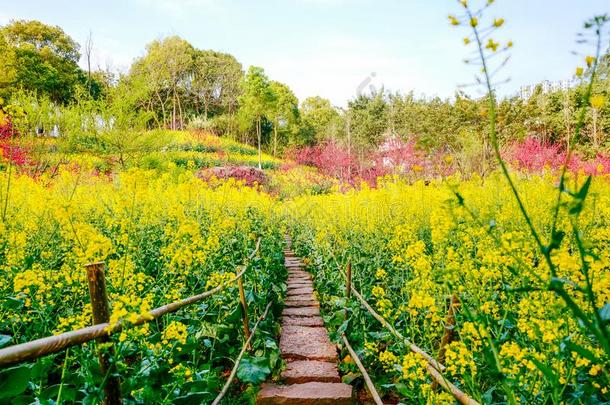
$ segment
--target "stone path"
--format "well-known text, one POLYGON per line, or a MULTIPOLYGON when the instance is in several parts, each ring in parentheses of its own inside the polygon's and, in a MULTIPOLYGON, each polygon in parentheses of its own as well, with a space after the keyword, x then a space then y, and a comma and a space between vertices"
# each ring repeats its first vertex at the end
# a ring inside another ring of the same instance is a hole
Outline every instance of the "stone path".
POLYGON ((319 405, 332 404, 344 405, 352 404, 352 387, 341 382, 337 367, 337 352, 335 347, 330 341, 319 311, 319 304, 313 293, 313 286, 310 274, 303 270, 304 265, 289 248, 284 250, 285 262, 288 271, 287 294, 282 319, 282 330, 280 338, 280 350, 287 365, 281 376, 282 384, 265 383, 257 396, 257 405, 282 404, 295 404, 300 405, 315 404, 319 405))

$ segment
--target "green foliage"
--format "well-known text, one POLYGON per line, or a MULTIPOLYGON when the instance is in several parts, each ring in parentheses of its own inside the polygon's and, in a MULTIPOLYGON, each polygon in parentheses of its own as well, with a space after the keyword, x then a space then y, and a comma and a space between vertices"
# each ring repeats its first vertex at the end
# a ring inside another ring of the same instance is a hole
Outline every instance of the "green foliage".
POLYGON ((310 145, 315 143, 319 143, 328 139, 336 138, 340 137, 344 124, 338 111, 332 105, 329 100, 317 96, 315 97, 309 97, 304 100, 301 105, 301 112, 302 124, 300 136, 295 138, 292 143, 296 145, 310 145))
POLYGON ((2 64, 7 66, 9 70, 0 76, 0 85, 3 93, 7 95, 18 89, 33 91, 46 96, 58 103, 68 103, 72 98, 78 85, 84 84, 85 80, 84 74, 77 64, 80 57, 79 50, 79 45, 60 28, 46 25, 38 21, 30 21, 18 20, 0 28, 0 34, 3 38, 0 44, 0 48, 9 48, 3 55, 2 64))
POLYGON ((269 359, 262 357, 244 357, 238 366, 237 376, 242 382, 255 384, 259 384, 263 382, 271 372, 269 365, 269 359))
POLYGON ((286 145, 289 141, 295 135, 299 133, 299 118, 298 99, 287 85, 273 80, 270 84, 270 88, 273 95, 273 101, 270 107, 269 115, 273 125, 273 156, 277 155, 278 147, 279 144, 286 145))
POLYGON ((242 65, 232 55, 211 50, 195 50, 194 59, 194 79, 192 85, 192 91, 194 95, 194 107, 197 114, 203 114, 206 119, 210 115, 216 115, 235 112, 238 104, 237 100, 241 90, 239 84, 243 77, 242 65))

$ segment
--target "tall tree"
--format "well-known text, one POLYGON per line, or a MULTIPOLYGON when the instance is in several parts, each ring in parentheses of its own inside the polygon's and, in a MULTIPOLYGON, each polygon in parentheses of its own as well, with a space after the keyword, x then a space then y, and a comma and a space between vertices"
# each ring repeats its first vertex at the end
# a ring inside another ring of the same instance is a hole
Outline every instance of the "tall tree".
MULTIPOLYGON (((147 45, 147 53, 133 64, 130 72, 131 76, 143 78, 148 85, 151 93, 158 102, 158 106, 161 110, 163 126, 167 125, 168 108, 171 108, 171 114, 170 129, 182 128, 184 124, 183 107, 182 99, 190 83, 194 66, 194 49, 190 43, 176 35, 159 40, 156 40, 147 45)), ((152 107, 156 103, 151 103, 152 107)))
POLYGON ((209 114, 233 113, 236 109, 240 92, 240 82, 243 77, 242 65, 232 55, 210 50, 196 50, 194 54, 194 65, 192 89, 196 97, 196 107, 197 113, 201 113, 199 105, 203 103, 203 109, 204 117, 207 119, 209 114))
POLYGON ((306 98, 301 104, 302 137, 297 144, 311 144, 335 137, 343 124, 338 122, 341 118, 338 111, 334 108, 329 100, 318 96, 306 98))
POLYGON ((11 47, 10 52, 3 52, 2 58, 15 70, 10 82, 0 83, 6 93, 19 88, 49 96, 54 102, 67 103, 73 97, 76 86, 85 82, 85 76, 77 64, 80 57, 78 44, 59 27, 46 25, 38 21, 32 21, 18 20, 0 28, 0 33, 6 46, 11 47))
POLYGON ((241 83, 242 90, 242 94, 239 99, 240 103, 240 121, 247 127, 254 123, 256 131, 258 154, 258 168, 262 169, 262 121, 269 116, 274 96, 270 84, 269 80, 263 69, 255 66, 251 66, 241 83))
POLYGON ((352 133, 352 140, 355 147, 361 152, 372 147, 376 147, 381 140, 385 132, 388 128, 388 110, 387 105, 383 96, 383 90, 377 93, 369 95, 361 95, 348 103, 352 133))
POLYGON ((276 81, 271 81, 270 85, 271 91, 273 95, 273 99, 269 114, 273 124, 273 155, 277 157, 278 147, 278 134, 282 135, 286 135, 298 129, 298 121, 299 117, 298 100, 297 98, 287 85, 276 81))

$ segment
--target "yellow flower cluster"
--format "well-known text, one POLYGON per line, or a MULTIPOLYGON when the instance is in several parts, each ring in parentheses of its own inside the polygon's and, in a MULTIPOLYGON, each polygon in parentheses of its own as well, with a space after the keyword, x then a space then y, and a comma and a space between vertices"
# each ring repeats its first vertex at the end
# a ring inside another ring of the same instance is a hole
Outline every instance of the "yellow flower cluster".
POLYGON ((385 370, 393 370, 395 366, 395 365, 399 363, 399 358, 394 354, 391 351, 385 350, 379 353, 379 360, 385 370))
POLYGON ((458 341, 456 342, 451 342, 447 347, 445 353, 445 364, 449 373, 462 378, 466 375, 473 376, 477 371, 477 367, 474 361, 472 352, 468 348, 462 341, 458 341))
POLYGON ((168 344, 170 340, 175 340, 181 344, 185 344, 188 335, 187 330, 187 326, 180 322, 176 321, 172 321, 163 331, 162 338, 162 344, 168 344))
MULTIPOLYGON (((496 350, 505 373, 515 376, 515 389, 529 401, 537 401, 535 395, 551 395, 552 390, 533 358, 548 366, 559 378, 563 389, 576 379, 593 389, 603 385, 604 368, 595 367, 579 355, 563 355, 562 342, 568 339, 603 359, 602 346, 585 333, 562 299, 556 293, 546 290, 552 276, 530 234, 505 180, 495 173, 483 179, 475 175, 466 180, 456 175, 441 180, 407 183, 395 178, 381 180, 379 189, 364 188, 354 191, 316 196, 303 196, 285 204, 286 216, 294 232, 294 240, 308 251, 320 273, 336 272, 336 257, 352 257, 354 284, 369 292, 378 312, 419 345, 433 353, 445 332, 444 324, 449 296, 457 295, 460 299, 456 323, 452 328, 460 340, 447 345, 446 365, 450 375, 468 376, 470 382, 489 383, 489 350, 496 350), (508 292, 521 287, 530 287, 535 291, 508 292), (502 336, 507 346, 493 343, 502 336), (454 192, 459 191, 463 206, 454 192)), ((594 178, 589 192, 595 203, 585 205, 578 219, 586 247, 592 253, 585 258, 598 309, 610 302, 610 189, 607 175, 594 178)), ((559 279, 567 281, 564 285, 573 302, 591 314, 587 295, 578 290, 587 283, 578 249, 572 235, 570 214, 562 208, 556 227, 567 235, 551 257, 559 279)), ((556 179, 552 173, 533 176, 513 173, 514 180, 538 229, 549 229, 553 219, 554 205, 557 196, 556 179)), ((579 174, 571 177, 569 182, 571 189, 579 189, 586 177, 579 174)), ((367 353, 372 353, 376 346, 368 342, 367 353)))
POLYGON ((231 272, 224 273, 220 273, 214 272, 209 277, 206 283, 206 289, 210 289, 229 282, 235 279, 236 275, 235 273, 231 272))
POLYGON ((424 381, 426 372, 427 361, 419 354, 414 352, 409 352, 403 357, 402 366, 403 379, 413 382, 420 382, 424 381))

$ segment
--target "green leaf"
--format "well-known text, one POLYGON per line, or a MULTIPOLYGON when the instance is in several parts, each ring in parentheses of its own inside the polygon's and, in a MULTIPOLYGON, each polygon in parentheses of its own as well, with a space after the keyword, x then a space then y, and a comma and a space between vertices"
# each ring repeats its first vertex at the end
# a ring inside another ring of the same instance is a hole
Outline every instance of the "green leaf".
POLYGON ((552 235, 551 242, 549 245, 549 250, 559 249, 560 246, 565 236, 565 232, 555 230, 552 235))
POLYGON ((406 384, 402 383, 396 383, 395 386, 396 390, 403 396, 405 397, 409 397, 412 393, 412 391, 406 384))
POLYGON ((559 380, 558 376, 556 375, 552 369, 535 358, 531 357, 530 359, 536 366, 545 376, 553 386, 557 385, 559 380))
MULTIPOLYGON (((62 388, 61 403, 68 402, 74 402, 76 399, 77 391, 74 387, 68 386, 65 383, 62 388)), ((55 384, 45 389, 42 394, 42 398, 50 400, 54 400, 57 398, 60 388, 60 384, 55 384)))
POLYGON ((6 346, 12 339, 13 338, 9 335, 0 335, 0 348, 6 346))
POLYGON ((361 377, 361 374, 359 373, 350 372, 342 376, 342 382, 346 384, 350 384, 355 380, 360 377, 361 377))
POLYGON ((590 187, 592 179, 592 176, 589 176, 581 188, 577 193, 573 194, 575 200, 570 209, 569 212, 572 215, 576 215, 580 214, 584 206, 584 203, 590 187))
POLYGON ((12 297, 7 297, 4 302, 2 306, 6 309, 15 310, 21 309, 24 305, 24 303, 22 300, 12 297))
POLYGON ((236 307, 227 318, 227 322, 232 323, 234 323, 239 322, 242 318, 242 309, 241 305, 236 305, 236 307))
POLYGON ((178 397, 173 400, 173 404, 183 404, 185 405, 199 403, 205 403, 211 400, 212 394, 208 392, 192 392, 182 396, 178 397))
POLYGON ((241 381, 248 383, 258 384, 262 383, 271 372, 268 366, 268 360, 263 357, 246 357, 248 358, 243 358, 238 367, 237 376, 241 381))
POLYGON ((599 359, 589 350, 567 339, 563 341, 563 345, 569 350, 578 354, 582 357, 587 359, 594 363, 598 363, 599 359))
POLYGON ((26 390, 30 377, 30 368, 26 364, 16 367, 0 371, 0 399, 10 398, 18 395, 22 393, 26 390))

